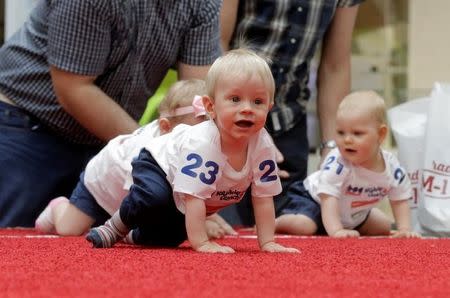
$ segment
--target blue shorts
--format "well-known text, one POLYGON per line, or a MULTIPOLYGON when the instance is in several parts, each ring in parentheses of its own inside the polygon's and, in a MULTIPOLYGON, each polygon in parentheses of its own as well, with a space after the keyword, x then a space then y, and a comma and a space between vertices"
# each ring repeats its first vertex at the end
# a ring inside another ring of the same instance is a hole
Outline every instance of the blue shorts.
MULTIPOLYGON (((322 219, 321 214, 321 208, 319 203, 315 201, 308 191, 306 190, 302 181, 297 181, 292 184, 289 188, 287 192, 288 202, 280 212, 279 215, 290 214, 300 214, 306 216, 312 220, 316 224, 318 228, 316 234, 319 235, 327 235, 322 219)), ((367 220, 370 214, 370 211, 366 218, 357 226, 353 229, 357 230, 362 227, 367 220)))
POLYGON ((84 170, 80 175, 80 179, 77 185, 73 191, 70 197, 70 203, 75 206, 89 216, 95 220, 94 226, 96 226, 104 224, 106 220, 107 220, 112 216, 100 206, 84 184, 84 170))
POLYGON ((316 234, 321 235, 325 235, 327 234, 322 221, 320 204, 315 201, 307 190, 306 190, 302 181, 297 181, 292 184, 288 189, 286 196, 288 201, 284 207, 280 212, 279 215, 292 214, 300 214, 305 216, 309 218, 316 224, 318 228, 316 234))

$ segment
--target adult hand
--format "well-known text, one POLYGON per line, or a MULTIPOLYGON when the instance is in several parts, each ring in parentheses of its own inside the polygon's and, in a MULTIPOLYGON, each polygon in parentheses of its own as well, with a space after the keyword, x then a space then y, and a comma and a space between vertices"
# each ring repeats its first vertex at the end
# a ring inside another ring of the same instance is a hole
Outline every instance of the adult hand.
POLYGON ((328 148, 324 148, 321 150, 319 150, 320 158, 320 160, 318 164, 317 165, 317 169, 321 169, 320 168, 323 162, 328 154, 332 149, 328 148))
MULTIPOLYGON (((275 145, 276 153, 276 160, 277 164, 281 164, 284 160, 284 156, 283 155, 275 145)), ((281 180, 282 179, 288 179, 290 176, 289 172, 286 171, 279 168, 278 169, 278 174, 281 180)))

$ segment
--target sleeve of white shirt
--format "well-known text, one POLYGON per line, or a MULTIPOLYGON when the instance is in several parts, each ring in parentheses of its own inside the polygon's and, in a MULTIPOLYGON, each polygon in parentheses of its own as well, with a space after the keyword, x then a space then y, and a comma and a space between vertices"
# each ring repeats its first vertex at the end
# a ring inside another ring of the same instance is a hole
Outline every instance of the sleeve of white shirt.
POLYGON ((174 192, 189 194, 201 199, 208 199, 216 189, 216 182, 220 179, 225 161, 223 155, 214 144, 211 144, 212 135, 207 133, 197 134, 193 131, 191 135, 186 137, 183 141, 179 155, 177 168, 174 176, 173 185, 174 192))
POLYGON ((274 196, 282 192, 282 188, 277 167, 275 146, 272 141, 272 140, 266 131, 262 130, 258 139, 253 148, 250 147, 249 150, 252 150, 252 156, 253 156, 251 165, 253 168, 252 170, 253 178, 251 190, 252 190, 252 196, 257 197, 265 197, 274 196))
POLYGON ((405 169, 401 167, 399 162, 393 154, 389 154, 388 163, 390 167, 394 182, 393 183, 393 187, 389 190, 388 197, 391 200, 404 200, 408 199, 412 197, 412 189, 410 180, 405 169))
POLYGON ((340 156, 338 149, 333 149, 327 156, 321 166, 317 188, 317 195, 321 193, 333 196, 337 198, 341 197, 342 187, 349 172, 349 168, 344 160, 340 156))

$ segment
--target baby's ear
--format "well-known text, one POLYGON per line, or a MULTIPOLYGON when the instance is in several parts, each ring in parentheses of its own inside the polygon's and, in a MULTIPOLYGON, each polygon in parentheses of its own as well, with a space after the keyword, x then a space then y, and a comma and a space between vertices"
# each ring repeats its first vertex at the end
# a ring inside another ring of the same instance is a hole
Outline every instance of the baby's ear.
POLYGON ((162 135, 169 133, 172 129, 173 128, 171 123, 170 120, 164 117, 160 118, 159 119, 158 123, 159 127, 161 136, 162 135))
POLYGON ((203 96, 202 97, 202 102, 206 112, 208 113, 211 119, 215 119, 215 108, 213 100, 209 97, 210 96, 205 95, 203 96))
POLYGON ((386 124, 381 124, 378 130, 379 138, 379 142, 380 144, 383 143, 386 137, 388 132, 388 128, 386 124))

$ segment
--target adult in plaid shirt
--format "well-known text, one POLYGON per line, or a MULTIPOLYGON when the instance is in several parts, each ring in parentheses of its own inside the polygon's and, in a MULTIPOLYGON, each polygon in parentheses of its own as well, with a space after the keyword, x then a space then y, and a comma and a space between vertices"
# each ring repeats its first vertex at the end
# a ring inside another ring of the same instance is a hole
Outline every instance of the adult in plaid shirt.
POLYGON ((133 1, 111 0, 40 0, 23 26, 0 49, 0 227, 11 226, 33 226, 36 218, 51 198, 61 194, 69 196, 88 160, 109 140, 120 134, 130 133, 139 127, 137 121, 144 110, 148 99, 155 91, 169 68, 176 66, 180 79, 203 78, 212 62, 221 54, 219 40, 219 22, 220 0, 139 0, 133 1))
MULTIPOLYGON (((267 0, 263 1, 251 0, 226 0, 222 9, 222 46, 226 49, 236 47, 243 38, 253 49, 272 60, 271 68, 276 84, 275 104, 268 117, 267 128, 283 156, 279 164, 284 192, 275 199, 277 216, 286 203, 286 191, 291 183, 297 180, 303 180, 307 174, 307 162, 309 150, 307 130, 306 104, 311 94, 308 84, 311 63, 318 47, 321 43, 321 56, 317 76, 317 108, 321 132, 322 146, 321 155, 325 156, 334 137, 334 124, 337 107, 342 98, 350 92, 350 65, 352 33, 359 5, 363 0, 267 0)), ((223 217, 233 224, 253 225, 249 201, 244 199, 239 205, 235 205, 222 212, 223 217)))

